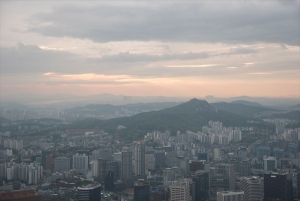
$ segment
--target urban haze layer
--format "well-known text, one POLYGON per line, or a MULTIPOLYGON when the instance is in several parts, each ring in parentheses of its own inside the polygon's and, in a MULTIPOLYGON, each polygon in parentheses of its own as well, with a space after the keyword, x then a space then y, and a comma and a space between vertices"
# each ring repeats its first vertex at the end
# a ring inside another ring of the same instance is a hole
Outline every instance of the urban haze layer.
POLYGON ((244 1, 215 0, 205 1, 29 1, 4 1, 0 2, 0 201, 293 201, 300 200, 300 37, 300 0, 244 1))

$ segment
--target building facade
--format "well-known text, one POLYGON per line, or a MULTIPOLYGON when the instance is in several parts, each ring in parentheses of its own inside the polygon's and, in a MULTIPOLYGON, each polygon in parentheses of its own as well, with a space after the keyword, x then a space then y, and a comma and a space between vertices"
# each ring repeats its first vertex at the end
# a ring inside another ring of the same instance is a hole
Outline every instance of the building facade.
POLYGON ((137 144, 135 146, 134 154, 135 160, 134 171, 135 175, 145 176, 145 145, 141 142, 137 142, 137 144))
POLYGON ((244 201, 262 201, 263 197, 262 196, 262 182, 260 178, 258 177, 243 177, 241 183, 240 182, 241 188, 241 190, 244 191, 244 201))
POLYGON ((244 192, 242 191, 220 191, 222 192, 217 192, 217 201, 243 201, 244 199, 244 192))

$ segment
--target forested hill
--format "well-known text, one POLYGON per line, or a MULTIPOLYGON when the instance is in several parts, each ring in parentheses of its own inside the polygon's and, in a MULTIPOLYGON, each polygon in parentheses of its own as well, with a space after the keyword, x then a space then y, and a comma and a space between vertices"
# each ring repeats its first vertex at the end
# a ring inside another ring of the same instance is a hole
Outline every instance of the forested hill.
POLYGON ((90 119, 74 122, 71 126, 71 128, 97 128, 102 129, 112 134, 118 134, 129 139, 141 139, 146 133, 154 130, 158 130, 162 131, 169 130, 174 134, 177 130, 184 132, 187 130, 195 131, 201 131, 203 126, 208 124, 210 120, 223 122, 223 126, 253 126, 254 121, 255 126, 266 127, 272 129, 273 127, 258 120, 251 118, 216 109, 204 100, 193 99, 189 101, 176 106, 158 111, 146 112, 129 117, 116 118, 107 120, 90 119), (116 129, 120 125, 124 126, 124 129, 116 129), (249 121, 253 122, 249 123, 249 121))
POLYGON ((279 110, 276 110, 271 108, 260 106, 247 105, 239 103, 234 103, 236 102, 230 103, 223 102, 219 102, 217 103, 211 103, 212 106, 217 109, 233 113, 239 115, 254 117, 263 114, 267 112, 275 112, 279 110))

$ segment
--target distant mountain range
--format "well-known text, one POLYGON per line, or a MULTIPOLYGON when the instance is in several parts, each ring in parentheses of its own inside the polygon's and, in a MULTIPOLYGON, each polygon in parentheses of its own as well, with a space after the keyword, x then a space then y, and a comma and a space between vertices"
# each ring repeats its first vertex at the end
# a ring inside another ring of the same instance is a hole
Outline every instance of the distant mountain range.
POLYGON ((275 129, 272 125, 268 124, 256 119, 239 115, 225 111, 216 109, 206 101, 195 99, 189 101, 173 107, 157 111, 147 112, 142 113, 129 117, 116 118, 107 120, 87 119, 75 122, 69 128, 97 128, 102 129, 110 133, 118 134, 129 139, 141 139, 147 132, 151 132, 154 130, 158 130, 162 131, 169 130, 174 134, 178 131, 185 132, 186 130, 197 131, 201 131, 203 126, 208 124, 210 120, 223 122, 223 126, 255 126, 270 129, 275 129), (126 127, 123 129, 116 129, 120 126, 126 127))
POLYGON ((286 119, 297 121, 299 121, 300 123, 300 111, 289 111, 291 112, 286 112, 271 114, 273 115, 268 116, 268 118, 286 119))
POLYGON ((222 102, 214 103, 210 103, 213 107, 219 110, 221 110, 233 113, 239 115, 253 117, 268 113, 273 112, 280 111, 275 109, 269 108, 260 104, 251 102, 243 101, 234 101, 230 103, 222 102))
POLYGON ((296 104, 298 105, 291 106, 290 109, 293 110, 300 110, 300 104, 296 104))
MULTIPOLYGON (((0 103, 1 108, 5 102, 13 102, 21 104, 25 104, 26 106, 39 107, 45 107, 68 108, 79 106, 82 106, 90 104, 105 104, 120 105, 137 103, 144 102, 142 103, 165 102, 185 102, 190 99, 187 97, 178 97, 156 96, 138 96, 116 95, 107 93, 84 96, 73 95, 69 94, 44 94, 25 93, 21 94, 17 94, 8 96, 1 96, 0 103)), ((200 99, 204 99, 210 103, 217 102, 230 102, 239 103, 250 106, 259 106, 258 104, 269 106, 278 107, 287 107, 299 104, 299 98, 282 98, 254 97, 242 96, 226 98, 220 98, 212 96, 207 96, 200 99)))
POLYGON ((98 117, 98 118, 102 117, 111 118, 121 116, 131 116, 139 113, 159 110, 172 107, 181 104, 177 102, 160 102, 158 103, 142 103, 130 104, 122 105, 100 104, 93 104, 81 107, 76 107, 64 110, 66 111, 64 112, 71 115, 75 115, 83 117, 90 116, 98 117))
POLYGON ((232 101, 231 103, 240 104, 248 106, 263 107, 267 107, 263 105, 256 102, 254 102, 243 100, 234 100, 236 101, 232 101))

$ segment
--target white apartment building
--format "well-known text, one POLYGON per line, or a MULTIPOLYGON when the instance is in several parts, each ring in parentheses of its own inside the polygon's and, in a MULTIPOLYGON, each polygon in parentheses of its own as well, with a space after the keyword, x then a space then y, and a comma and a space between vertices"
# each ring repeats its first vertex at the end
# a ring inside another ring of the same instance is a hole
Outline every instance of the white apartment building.
POLYGON ((78 153, 75 155, 73 155, 73 169, 75 169, 79 171, 79 172, 86 173, 88 170, 88 156, 85 154, 78 154, 78 153))
POLYGON ((243 201, 244 199, 244 192, 242 191, 220 191, 222 192, 217 192, 217 201, 243 201))
POLYGON ((186 179, 182 179, 184 180, 179 180, 171 182, 169 186, 170 192, 170 201, 191 201, 192 199, 192 197, 190 195, 190 180, 186 179))

